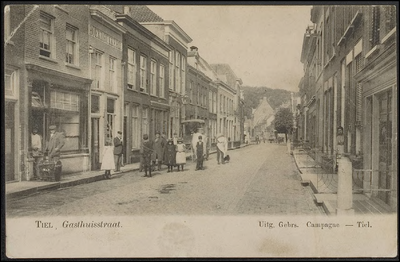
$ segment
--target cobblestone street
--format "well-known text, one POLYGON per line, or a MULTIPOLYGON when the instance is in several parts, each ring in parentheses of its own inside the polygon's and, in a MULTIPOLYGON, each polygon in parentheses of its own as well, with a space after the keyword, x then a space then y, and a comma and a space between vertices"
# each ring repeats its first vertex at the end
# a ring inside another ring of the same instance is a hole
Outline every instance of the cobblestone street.
POLYGON ((231 162, 224 165, 218 165, 215 154, 210 155, 209 161, 205 161, 205 171, 195 171, 195 164, 188 160, 184 172, 167 173, 166 166, 160 171, 154 172, 152 178, 142 177, 144 173, 136 172, 127 173, 115 176, 111 179, 47 192, 7 202, 7 217, 42 216, 53 216, 118 215, 247 215, 260 214, 283 215, 319 215, 324 214, 323 210, 314 204, 311 188, 301 186, 299 175, 292 157, 288 154, 286 145, 280 144, 261 143, 230 151, 231 162))

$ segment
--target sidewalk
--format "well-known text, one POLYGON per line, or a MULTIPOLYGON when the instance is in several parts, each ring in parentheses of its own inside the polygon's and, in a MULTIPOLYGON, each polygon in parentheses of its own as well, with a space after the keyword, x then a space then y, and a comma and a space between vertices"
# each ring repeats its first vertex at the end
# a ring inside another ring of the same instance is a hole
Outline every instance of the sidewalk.
MULTIPOLYGON (((99 181, 104 179, 104 171, 98 170, 90 171, 70 174, 62 175, 61 180, 57 182, 45 181, 25 181, 6 183, 5 187, 6 195, 6 199, 9 199, 25 197, 42 191, 49 190, 53 190, 61 188, 99 181)), ((134 163, 132 164, 128 164, 121 168, 120 172, 112 172, 113 175, 121 174, 127 172, 138 171, 141 163, 134 163)), ((235 150, 251 144, 244 144, 239 147, 230 149, 228 150, 235 150)), ((192 162, 190 153, 187 153, 187 161, 192 162)), ((213 150, 208 153, 213 154, 217 152, 213 150)))
MULTIPOLYGON (((337 174, 333 174, 329 173, 323 169, 302 149, 297 148, 293 150, 293 156, 301 177, 303 185, 309 185, 312 189, 314 193, 314 199, 317 204, 322 206, 328 215, 336 215, 337 201, 337 192, 338 178, 337 174)), ((355 214, 385 214, 390 213, 389 209, 385 205, 377 200, 372 199, 361 193, 353 193, 353 208, 355 214)))
MULTIPOLYGON (((9 199, 26 196, 42 191, 46 190, 55 189, 73 186, 81 184, 89 183, 101 180, 104 180, 104 171, 98 170, 90 171, 78 173, 64 175, 61 177, 61 181, 56 182, 46 181, 28 181, 14 182, 6 184, 6 198, 9 199)), ((118 174, 139 170, 139 163, 124 165, 119 172, 112 172, 113 175, 118 174)))

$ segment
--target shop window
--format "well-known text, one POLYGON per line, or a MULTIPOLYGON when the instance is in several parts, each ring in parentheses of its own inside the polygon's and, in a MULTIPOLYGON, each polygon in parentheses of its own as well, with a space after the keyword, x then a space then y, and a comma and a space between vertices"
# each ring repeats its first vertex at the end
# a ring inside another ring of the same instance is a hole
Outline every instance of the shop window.
POLYGON ((51 108, 78 112, 79 110, 79 96, 75 94, 71 93, 57 91, 53 91, 51 92, 50 101, 50 106, 51 108))

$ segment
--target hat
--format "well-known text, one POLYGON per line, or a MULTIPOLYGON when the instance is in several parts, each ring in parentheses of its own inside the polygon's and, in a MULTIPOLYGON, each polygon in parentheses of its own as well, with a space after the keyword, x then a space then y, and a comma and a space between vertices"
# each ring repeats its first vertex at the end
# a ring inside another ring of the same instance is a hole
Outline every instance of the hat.
POLYGON ((50 125, 49 128, 49 130, 55 130, 56 128, 56 126, 54 125, 50 125))
POLYGON ((116 132, 119 134, 122 134, 122 132, 120 131, 116 132))
POLYGON ((219 135, 218 133, 216 137, 218 138, 223 136, 222 132, 221 134, 220 132, 219 135))
POLYGON ((143 137, 144 140, 147 140, 149 138, 147 134, 144 134, 143 137))
POLYGON ((160 134, 160 132, 158 131, 156 131, 155 134, 160 134))
POLYGON ((201 134, 199 137, 198 135, 198 139, 202 139, 202 138, 201 134))

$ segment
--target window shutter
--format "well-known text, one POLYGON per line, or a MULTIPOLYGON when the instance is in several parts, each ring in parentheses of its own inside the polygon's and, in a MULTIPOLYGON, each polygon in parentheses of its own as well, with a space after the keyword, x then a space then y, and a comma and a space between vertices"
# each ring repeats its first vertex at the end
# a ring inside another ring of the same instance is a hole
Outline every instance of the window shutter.
POLYGON ((360 83, 358 83, 356 89, 356 123, 357 125, 361 125, 362 115, 362 87, 360 83))
POLYGON ((371 40, 370 38, 371 43, 371 47, 373 47, 378 44, 380 39, 379 39, 380 21, 380 13, 379 6, 373 6, 372 9, 372 25, 371 40))

